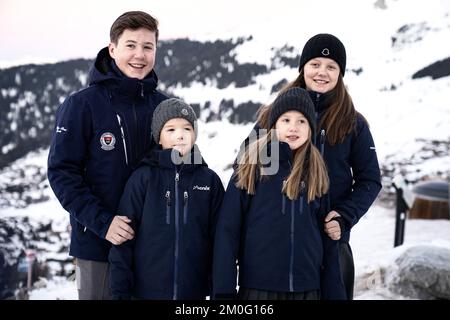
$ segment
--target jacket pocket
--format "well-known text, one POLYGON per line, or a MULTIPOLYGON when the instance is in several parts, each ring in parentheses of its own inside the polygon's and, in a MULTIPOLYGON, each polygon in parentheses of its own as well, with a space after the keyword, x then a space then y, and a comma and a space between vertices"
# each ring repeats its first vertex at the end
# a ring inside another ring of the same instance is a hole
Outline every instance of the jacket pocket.
POLYGON ((188 210, 188 192, 186 191, 184 191, 183 202, 183 220, 184 224, 187 224, 188 210))

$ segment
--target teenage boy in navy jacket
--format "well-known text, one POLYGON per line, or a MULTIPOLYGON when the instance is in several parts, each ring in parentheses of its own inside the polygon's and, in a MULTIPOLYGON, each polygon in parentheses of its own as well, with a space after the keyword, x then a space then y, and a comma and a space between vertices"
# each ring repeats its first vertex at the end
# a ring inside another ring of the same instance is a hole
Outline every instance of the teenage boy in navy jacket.
POLYGON ((152 130, 155 141, 161 145, 160 149, 153 150, 150 156, 145 159, 131 177, 127 184, 119 206, 119 213, 128 215, 136 234, 135 238, 120 245, 112 247, 109 258, 111 269, 111 290, 114 299, 205 299, 211 292, 212 253, 216 219, 223 198, 224 190, 222 183, 216 173, 208 168, 194 143, 196 138, 196 116, 191 106, 178 99, 172 98, 162 102, 155 111, 152 123, 152 130))
POLYGON ((167 97, 156 90, 158 79, 153 69, 154 65, 158 35, 158 21, 148 14, 137 10, 120 15, 113 24, 110 31, 110 44, 99 52, 90 74, 90 83, 89 87, 74 94, 67 98, 57 111, 55 128, 52 139, 48 160, 48 178, 53 191, 63 207, 70 213, 71 233, 70 255, 77 258, 76 275, 78 287, 79 299, 110 299, 108 276, 108 255, 111 244, 119 244, 133 238, 135 232, 129 225, 129 221, 126 217, 117 215, 117 206, 125 184, 132 171, 148 151, 154 146, 149 129, 155 107, 167 97))

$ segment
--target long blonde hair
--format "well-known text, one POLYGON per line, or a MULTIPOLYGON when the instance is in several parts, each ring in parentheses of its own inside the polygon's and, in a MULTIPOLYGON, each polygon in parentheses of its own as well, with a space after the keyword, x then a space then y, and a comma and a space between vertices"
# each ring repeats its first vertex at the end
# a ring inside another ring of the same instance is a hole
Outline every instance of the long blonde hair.
MULTIPOLYGON (((310 134, 308 140, 300 147, 294 151, 293 162, 290 174, 285 180, 282 191, 289 199, 293 200, 298 198, 300 193, 304 191, 303 187, 307 187, 307 198, 308 202, 312 201, 315 197, 320 197, 328 191, 329 185, 329 180, 325 164, 318 150, 312 143, 310 134)), ((256 193, 256 182, 264 178, 264 169, 260 160, 262 155, 267 149, 269 143, 277 143, 275 131, 272 128, 269 133, 265 134, 255 141, 250 143, 239 160, 239 164, 235 172, 237 179, 236 186, 241 189, 247 190, 247 193, 252 195, 256 193), (251 161, 256 158, 258 161, 251 161)))
MULTIPOLYGON (((351 98, 344 84, 343 79, 341 74, 339 74, 338 81, 334 89, 329 92, 331 104, 321 119, 318 128, 322 128, 326 130, 327 136, 327 140, 331 146, 338 143, 342 143, 347 135, 352 133, 356 129, 357 117, 359 115, 365 120, 355 109, 351 98)), ((257 116, 257 121, 261 128, 265 128, 267 129, 271 106, 271 104, 267 105, 263 105, 258 111, 257 116)), ((296 87, 300 87, 306 89, 306 84, 304 78, 304 72, 302 68, 297 78, 293 81, 288 83, 282 88, 278 94, 279 95, 291 88, 296 87)))

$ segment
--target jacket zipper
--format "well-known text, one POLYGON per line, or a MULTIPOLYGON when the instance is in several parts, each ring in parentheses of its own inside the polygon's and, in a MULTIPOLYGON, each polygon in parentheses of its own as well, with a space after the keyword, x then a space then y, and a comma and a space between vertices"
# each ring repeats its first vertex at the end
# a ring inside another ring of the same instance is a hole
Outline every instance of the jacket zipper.
POLYGON ((134 157, 135 155, 134 161, 139 161, 138 155, 139 143, 138 138, 140 134, 139 132, 138 123, 137 113, 136 109, 136 105, 137 104, 133 103, 132 107, 134 119, 135 134, 134 138, 135 137, 137 143, 134 146, 134 157))
POLYGON ((303 195, 305 188, 305 182, 303 181, 301 182, 300 193, 300 206, 299 210, 300 216, 303 212, 303 195))
POLYGON ((175 177, 175 218, 174 216, 175 222, 175 238, 174 261, 174 275, 173 296, 173 300, 176 300, 178 295, 178 269, 179 247, 179 234, 180 230, 179 223, 179 197, 178 190, 179 174, 180 173, 176 172, 175 177))
POLYGON ((188 205, 188 192, 186 191, 184 191, 184 197, 183 204, 184 202, 183 216, 184 224, 187 224, 188 205))
MULTIPOLYGON (((294 292, 293 275, 294 258, 295 246, 295 201, 291 201, 291 221, 290 240, 291 244, 290 261, 289 282, 289 288, 290 292, 294 292)), ((299 207, 300 216, 303 212, 303 192, 305 188, 305 184, 303 180, 301 183, 300 192, 300 209, 299 207)))
POLYGON ((123 144, 125 159, 127 166, 128 164, 128 159, 126 143, 123 127, 121 123, 121 117, 117 114, 116 113, 118 121, 121 133, 121 136, 123 144))
MULTIPOLYGON (((292 292, 294 291, 293 278, 294 252, 294 234, 295 218, 294 211, 295 207, 294 205, 294 201, 290 200, 291 204, 291 210, 290 223, 291 221, 290 230, 290 254, 289 275, 289 291, 292 292)), ((290 171, 292 170, 292 166, 291 161, 288 161, 289 167, 290 167, 290 171)), ((283 202, 283 207, 285 207, 285 202, 283 202)), ((287 183, 283 180, 283 184, 287 183)), ((284 213, 284 208, 283 211, 284 213)))
POLYGON ((294 255, 294 232, 295 220, 295 216, 294 212, 295 206, 294 207, 295 202, 291 200, 291 218, 290 239, 291 250, 290 255, 290 259, 289 280, 289 287, 290 293, 294 291, 293 279, 293 275, 294 255))
MULTIPOLYGON (((282 191, 281 195, 282 193, 282 215, 286 214, 285 213, 286 197, 284 193, 282 191)), ((286 180, 283 180, 283 189, 285 185, 286 184, 286 180)))
POLYGON ((170 224, 170 208, 171 204, 170 199, 170 191, 166 191, 165 197, 166 199, 166 224, 170 224))
MULTIPOLYGON (((316 125, 319 126, 320 121, 319 120, 319 114, 318 110, 319 106, 320 94, 318 93, 316 93, 315 106, 315 113, 317 121, 316 125)), ((315 135, 314 140, 314 145, 318 146, 317 145, 317 139, 315 135)))

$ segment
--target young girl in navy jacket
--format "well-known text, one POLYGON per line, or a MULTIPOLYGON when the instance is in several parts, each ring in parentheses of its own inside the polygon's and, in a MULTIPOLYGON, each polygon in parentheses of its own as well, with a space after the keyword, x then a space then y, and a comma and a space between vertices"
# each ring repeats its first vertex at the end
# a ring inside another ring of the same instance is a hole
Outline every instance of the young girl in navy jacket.
POLYGON ((127 184, 118 209, 119 214, 128 216, 136 233, 134 239, 112 247, 109 257, 111 272, 111 291, 114 299, 205 299, 211 292, 212 253, 216 218, 223 198, 224 190, 220 179, 215 172, 208 168, 194 143, 196 136, 196 115, 192 108, 181 100, 172 98, 164 101, 155 109, 152 122, 152 135, 161 148, 153 151, 133 174, 127 184))
POLYGON ((239 268, 239 292, 237 297, 241 299, 340 299, 345 297, 340 275, 337 242, 330 239, 324 232, 324 218, 327 211, 327 201, 322 198, 328 190, 329 181, 324 163, 319 152, 310 140, 315 135, 316 123, 313 103, 306 90, 299 88, 293 88, 284 92, 274 101, 270 116, 270 131, 266 134, 260 134, 255 142, 251 142, 239 158, 237 167, 229 183, 219 216, 215 241, 213 271, 214 299, 236 298, 236 275, 239 268), (270 164, 264 160, 264 155, 270 160, 270 164))

